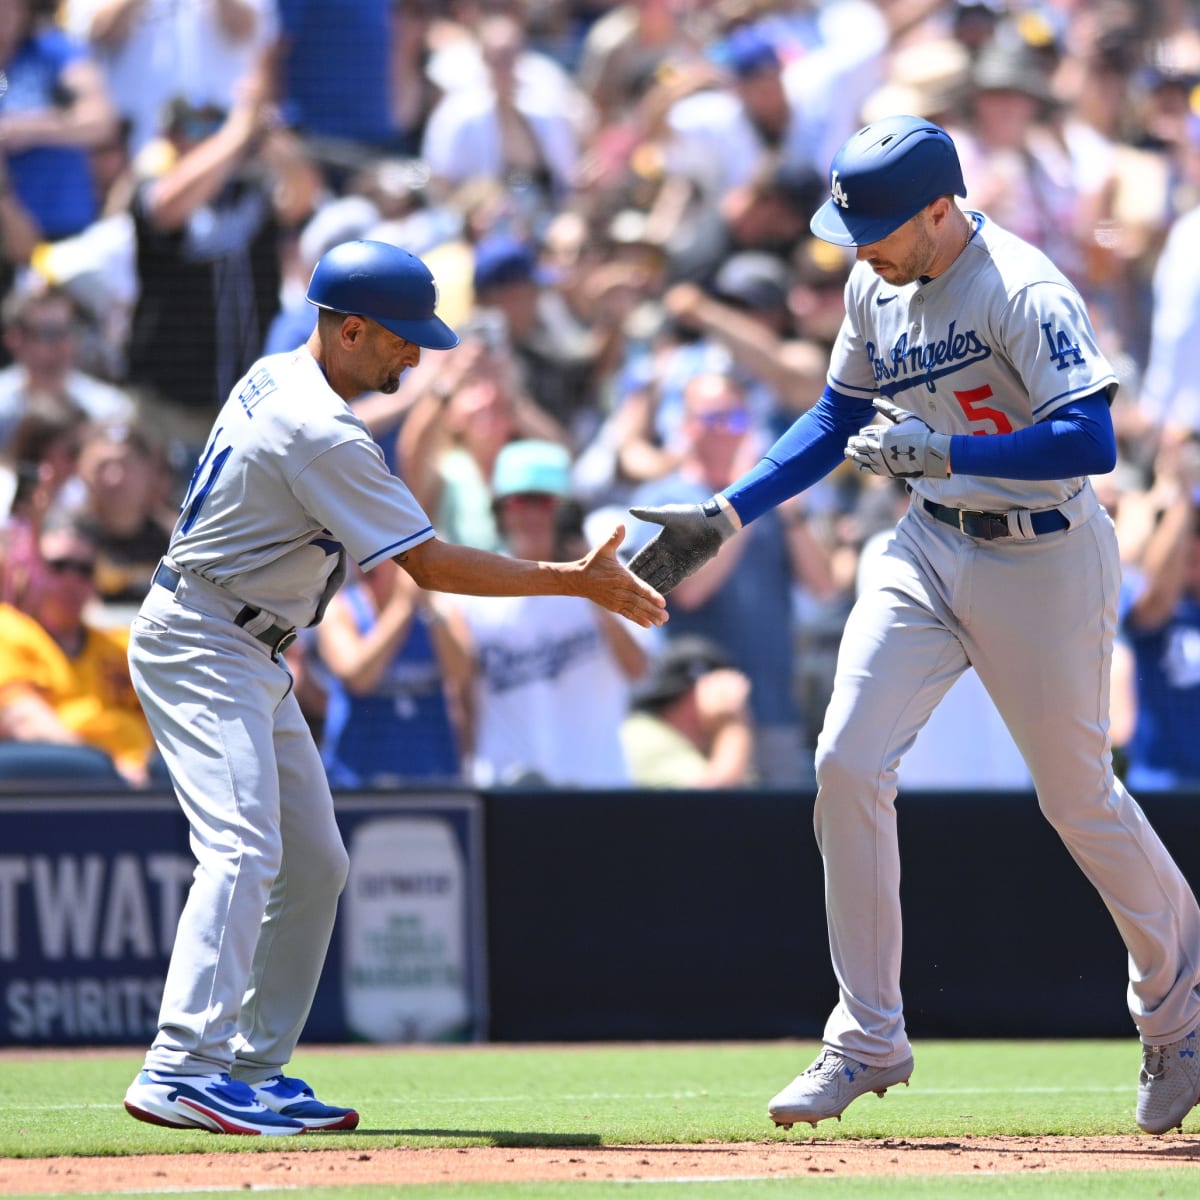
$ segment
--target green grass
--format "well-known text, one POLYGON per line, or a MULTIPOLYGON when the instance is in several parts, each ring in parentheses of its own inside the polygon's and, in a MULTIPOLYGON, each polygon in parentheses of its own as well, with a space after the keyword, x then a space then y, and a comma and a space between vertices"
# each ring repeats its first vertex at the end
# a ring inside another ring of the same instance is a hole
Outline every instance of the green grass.
MULTIPOLYGON (((811 1136, 808 1126, 777 1131, 765 1117, 766 1100, 810 1061, 816 1049, 810 1044, 769 1043, 698 1046, 467 1047, 302 1053, 291 1067, 333 1102, 353 1102, 364 1116, 360 1131, 325 1138, 342 1146, 535 1146, 796 1139, 811 1136)), ((1139 1058, 1136 1039, 1092 1042, 930 1042, 919 1044, 912 1088, 893 1088, 883 1100, 867 1095, 849 1109, 841 1121, 818 1126, 820 1137, 853 1137, 1135 1133, 1132 1114, 1139 1058)), ((194 1151, 214 1139, 131 1122, 119 1102, 141 1056, 92 1058, 80 1056, 5 1062, 0 1073, 0 1156, 194 1151)), ((256 1139, 222 1138, 220 1149, 255 1149, 256 1139)))
MULTIPOLYGON (((804 1141, 810 1138, 933 1138, 978 1136, 1135 1134, 1133 1111, 1139 1055, 1136 1039, 1086 1042, 921 1042, 917 1047, 913 1086, 859 1099, 840 1121, 777 1131, 765 1116, 766 1100, 812 1059, 816 1046, 781 1042, 748 1044, 543 1047, 358 1048, 303 1051, 292 1066, 333 1103, 353 1102, 363 1115, 359 1131, 304 1137, 303 1150, 317 1154, 324 1148, 376 1150, 386 1147, 588 1146, 719 1141, 804 1141)), ((140 1064, 140 1052, 93 1057, 63 1053, 0 1060, 0 1157, 299 1150, 300 1143, 167 1130, 131 1121, 121 1108, 121 1095, 140 1064)), ((1200 1173, 1187 1169, 1087 1175, 1026 1175, 889 1180, 834 1178, 632 1185, 655 1196, 697 1194, 703 1198, 801 1196, 901 1197, 1055 1197, 1189 1197, 1200 1194, 1200 1173)), ((596 1183, 404 1187, 404 1200, 493 1200, 503 1195, 593 1200, 630 1195, 630 1185, 596 1183)), ((397 1188, 338 1190, 339 1200, 395 1193, 397 1188)), ((1200 1133, 1200 1110, 1185 1123, 1185 1132, 1200 1133)))

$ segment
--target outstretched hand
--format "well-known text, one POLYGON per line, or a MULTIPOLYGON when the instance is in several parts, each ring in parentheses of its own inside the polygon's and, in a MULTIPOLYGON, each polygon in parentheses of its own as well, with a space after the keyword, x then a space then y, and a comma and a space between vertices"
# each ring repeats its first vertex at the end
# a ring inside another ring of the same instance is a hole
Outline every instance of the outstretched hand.
POLYGON ((654 507, 637 507, 629 510, 634 517, 663 526, 658 534, 635 555, 629 569, 664 595, 714 557, 723 543, 737 531, 737 527, 715 498, 703 504, 677 504, 654 507))
POLYGON ((918 416, 883 399, 874 401, 875 410, 892 423, 889 427, 875 424, 864 427, 848 441, 844 454, 860 471, 897 478, 914 478, 924 476, 946 479, 949 475, 949 435, 935 432, 918 416))
POLYGON ((617 551, 625 537, 625 525, 618 524, 605 542, 593 549, 582 561, 583 594, 609 610, 643 627, 660 626, 668 619, 665 602, 661 594, 648 584, 636 576, 618 560, 617 551))

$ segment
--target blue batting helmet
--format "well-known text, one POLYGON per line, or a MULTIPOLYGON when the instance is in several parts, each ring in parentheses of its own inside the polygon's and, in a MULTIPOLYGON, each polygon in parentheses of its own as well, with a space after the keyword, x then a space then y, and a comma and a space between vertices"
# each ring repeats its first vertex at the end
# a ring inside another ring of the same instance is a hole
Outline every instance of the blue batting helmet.
POLYGON ((814 234, 825 241, 846 246, 867 245, 881 240, 938 197, 950 194, 966 197, 966 190, 955 145, 944 129, 930 121, 911 115, 896 115, 876 121, 851 136, 838 151, 831 164, 829 198, 816 212, 809 223, 814 234))
POLYGON ((318 308, 369 318, 396 335, 421 347, 442 350, 457 346, 460 337, 434 313, 438 300, 438 290, 430 270, 419 258, 396 246, 379 241, 357 240, 335 245, 321 257, 312 274, 307 292, 307 300, 318 308))

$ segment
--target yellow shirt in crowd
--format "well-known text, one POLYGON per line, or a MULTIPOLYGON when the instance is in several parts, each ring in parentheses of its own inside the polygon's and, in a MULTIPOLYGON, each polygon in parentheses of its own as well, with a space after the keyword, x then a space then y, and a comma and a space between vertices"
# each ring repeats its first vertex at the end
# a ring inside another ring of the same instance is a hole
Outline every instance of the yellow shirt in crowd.
POLYGON ((70 659, 37 621, 9 605, 0 603, 0 706, 11 702, 22 692, 34 692, 53 708, 62 722, 86 743, 104 751, 121 766, 144 767, 154 742, 130 681, 127 659, 127 630, 88 628, 82 652, 70 659))

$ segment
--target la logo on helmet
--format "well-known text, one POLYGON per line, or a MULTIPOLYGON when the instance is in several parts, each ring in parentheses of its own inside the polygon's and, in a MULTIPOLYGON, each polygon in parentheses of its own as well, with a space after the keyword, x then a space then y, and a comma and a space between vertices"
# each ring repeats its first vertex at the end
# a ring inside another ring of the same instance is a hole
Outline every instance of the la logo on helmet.
POLYGON ((849 200, 848 196, 842 187, 838 176, 838 172, 834 170, 831 175, 831 195, 834 202, 843 208, 849 208, 849 200))

